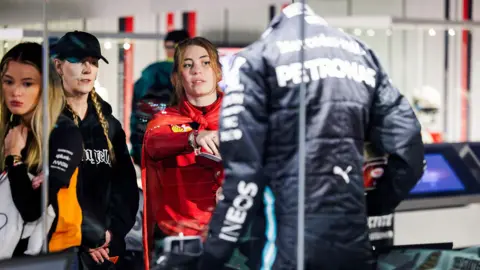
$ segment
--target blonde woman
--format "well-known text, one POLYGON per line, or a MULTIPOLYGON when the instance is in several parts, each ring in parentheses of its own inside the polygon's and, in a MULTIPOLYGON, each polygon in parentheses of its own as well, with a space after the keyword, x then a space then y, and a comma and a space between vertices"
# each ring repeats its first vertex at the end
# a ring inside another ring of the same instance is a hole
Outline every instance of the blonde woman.
POLYGON ((125 134, 120 123, 112 114, 111 106, 100 98, 95 91, 94 86, 99 66, 99 59, 109 63, 102 55, 98 39, 89 33, 76 31, 68 33, 52 46, 55 69, 62 79, 67 104, 64 114, 75 121, 79 127, 83 136, 84 150, 84 155, 80 170, 82 177, 83 183, 78 190, 78 194, 83 213, 82 233, 83 231, 81 260, 83 269, 109 269, 114 265, 119 265, 125 251, 125 236, 134 225, 138 208, 138 189, 134 167, 127 148, 125 134))
POLYGON ((77 168, 81 161, 82 153, 81 133, 71 120, 61 115, 64 105, 64 98, 59 78, 52 73, 48 98, 50 128, 46 131, 42 130, 43 121, 41 96, 42 92, 42 45, 35 43, 20 43, 7 52, 0 63, 1 92, 0 97, 0 167, 2 174, 0 178, 0 217, 4 222, 0 226, 0 260, 13 256, 34 255, 40 251, 43 236, 41 231, 30 230, 40 223, 41 206, 42 164, 42 152, 49 148, 49 196, 48 201, 54 211, 52 223, 48 236, 49 251, 54 252, 80 246, 82 212, 76 197, 76 188, 78 180, 78 172, 77 168), (42 137, 45 133, 50 134, 49 146, 42 145, 42 137))

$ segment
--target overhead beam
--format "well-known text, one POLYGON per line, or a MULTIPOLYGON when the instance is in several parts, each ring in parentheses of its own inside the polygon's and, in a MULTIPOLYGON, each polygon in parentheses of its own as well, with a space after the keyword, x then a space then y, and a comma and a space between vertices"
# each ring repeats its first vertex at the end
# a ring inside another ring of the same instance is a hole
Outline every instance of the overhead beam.
POLYGON ((406 30, 421 29, 440 29, 444 30, 449 29, 460 30, 464 29, 471 30, 480 29, 480 21, 471 21, 449 20, 450 21, 442 20, 427 19, 405 18, 398 18, 392 17, 392 25, 394 29, 402 29, 406 30))
MULTIPOLYGON (((152 33, 138 33, 116 32, 89 32, 98 38, 101 39, 118 40, 122 41, 129 40, 163 40, 165 36, 164 34, 152 33)), ((14 28, 10 29, 8 28, 6 29, 0 29, 0 40, 21 40, 25 38, 41 38, 43 35, 43 31, 39 30, 29 30, 18 28, 14 28)), ((49 31, 48 36, 51 37, 57 37, 59 38, 65 35, 66 31, 49 31)))
POLYGON ((414 18, 406 18, 386 16, 346 16, 344 17, 324 17, 325 19, 330 25, 341 28, 379 29, 392 29, 405 30, 432 29, 438 30, 440 29, 445 30, 452 29, 457 30, 468 29, 466 30, 480 29, 480 21, 443 20, 414 18))
MULTIPOLYGON (((135 4, 132 0, 48 0, 47 18, 49 21, 68 20, 86 18, 110 18, 115 19, 119 17, 140 15, 147 14, 153 14, 166 11, 184 11, 191 10, 199 6, 198 0, 137 0, 135 4)), ((26 1, 16 0, 0 0, 2 4, 0 11, 0 25, 22 25, 30 23, 42 23, 42 8, 44 0, 30 0, 26 1)))
MULTIPOLYGON (((379 29, 415 30, 422 29, 427 30, 431 29, 440 30, 446 30, 450 29, 457 30, 461 30, 465 29, 469 30, 480 29, 480 22, 476 21, 440 20, 412 18, 402 18, 386 16, 344 16, 340 17, 325 17, 325 19, 330 25, 341 28, 379 29)), ((108 32, 90 32, 100 39, 104 39, 119 40, 123 41, 127 39, 134 40, 163 40, 165 34, 151 33, 130 33, 108 32)), ((30 30, 18 28, 7 28, 5 29, 0 29, 0 40, 20 40, 26 38, 42 38, 43 32, 39 30, 30 30)), ((60 37, 64 35, 66 31, 52 31, 48 33, 50 37, 60 37)))

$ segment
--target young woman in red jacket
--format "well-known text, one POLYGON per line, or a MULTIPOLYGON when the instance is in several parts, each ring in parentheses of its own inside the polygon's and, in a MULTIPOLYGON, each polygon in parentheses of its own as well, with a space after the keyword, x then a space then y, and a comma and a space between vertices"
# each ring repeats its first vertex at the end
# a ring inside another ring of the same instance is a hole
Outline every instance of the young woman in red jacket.
POLYGON ((175 235, 201 235, 205 233, 213 210, 216 203, 216 193, 219 188, 223 174, 223 168, 221 163, 197 155, 202 152, 210 154, 215 158, 220 158, 218 148, 219 144, 218 127, 219 114, 223 96, 218 84, 222 80, 221 67, 217 50, 213 44, 204 38, 196 37, 182 42, 177 46, 174 57, 174 67, 171 78, 175 91, 174 99, 171 106, 157 114, 149 123, 145 133, 142 158, 142 177, 144 197, 144 222, 143 229, 144 233, 145 263, 148 270, 150 252, 152 251, 154 225, 157 225, 162 236, 175 235))

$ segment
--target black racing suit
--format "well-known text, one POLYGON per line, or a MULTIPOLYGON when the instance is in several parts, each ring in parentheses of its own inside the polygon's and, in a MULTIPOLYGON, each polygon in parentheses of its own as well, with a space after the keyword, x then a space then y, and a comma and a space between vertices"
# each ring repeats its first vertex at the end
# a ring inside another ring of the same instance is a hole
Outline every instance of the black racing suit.
MULTIPOLYGON (((420 125, 409 103, 394 86, 375 55, 365 44, 327 24, 324 20, 306 7, 305 78, 307 83, 306 110, 306 179, 305 220, 305 269, 372 269, 374 262, 368 236, 367 211, 377 215, 391 212, 417 183, 423 172, 424 149, 420 132, 420 125), (362 174, 364 141, 369 141, 380 151, 389 155, 389 165, 375 192, 366 199, 362 174)), ((301 3, 294 3, 285 8, 272 22, 260 39, 238 54, 231 70, 225 77, 227 86, 221 114, 220 135, 220 152, 224 161, 225 175, 223 190, 224 197, 218 204, 211 220, 204 254, 200 261, 199 269, 220 269, 231 255, 238 242, 264 201, 266 209, 267 242, 262 254, 262 269, 295 269, 297 241, 298 158, 299 92, 302 81, 301 75, 300 48, 301 3)))

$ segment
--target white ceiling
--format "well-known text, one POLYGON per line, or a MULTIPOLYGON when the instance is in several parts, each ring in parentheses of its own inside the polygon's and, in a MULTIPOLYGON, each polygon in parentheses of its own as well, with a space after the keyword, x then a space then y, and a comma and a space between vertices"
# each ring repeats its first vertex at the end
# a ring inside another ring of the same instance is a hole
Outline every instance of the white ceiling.
MULTIPOLYGON (((149 13, 156 12, 154 13, 169 11, 193 10, 202 7, 210 6, 214 5, 216 9, 226 7, 242 5, 242 6, 249 5, 253 7, 258 6, 258 0, 157 0, 47 0, 48 5, 47 18, 54 20, 59 20, 88 18, 115 17, 149 13)), ((0 25, 22 24, 36 22, 41 22, 43 18, 43 4, 45 0, 0 0, 0 25)), ((288 3, 292 0, 269 0, 269 4, 281 4, 288 3)), ((308 0, 313 2, 324 1, 346 1, 344 0, 308 0)))
MULTIPOLYGON (((170 11, 180 10, 180 7, 189 6, 189 1, 196 1, 194 0, 95 0, 47 0, 47 18, 54 20, 76 19, 83 18, 117 17, 159 11, 157 10, 170 11)), ((33 22, 41 22, 43 18, 43 0, 0 0, 0 25, 5 24, 23 24, 33 22)), ((196 0, 200 2, 205 0, 196 0)))
MULTIPOLYGON (((43 3, 47 1, 47 18, 50 20, 63 20, 87 18, 95 18, 116 17, 142 14, 188 10, 203 9, 206 7, 213 7, 217 10, 224 8, 229 8, 233 13, 240 6, 243 8, 248 7, 257 8, 261 4, 275 4, 279 5, 291 2, 290 0, 0 0, 0 25, 21 25, 31 23, 39 23, 43 21, 43 3)), ((313 6, 321 6, 323 2, 348 2, 352 3, 365 2, 367 5, 370 0, 305 0, 313 6)))

